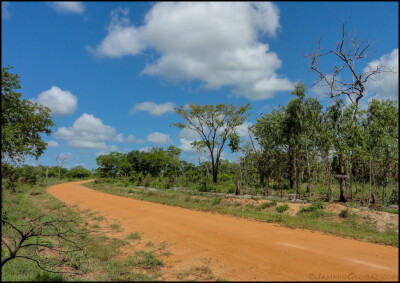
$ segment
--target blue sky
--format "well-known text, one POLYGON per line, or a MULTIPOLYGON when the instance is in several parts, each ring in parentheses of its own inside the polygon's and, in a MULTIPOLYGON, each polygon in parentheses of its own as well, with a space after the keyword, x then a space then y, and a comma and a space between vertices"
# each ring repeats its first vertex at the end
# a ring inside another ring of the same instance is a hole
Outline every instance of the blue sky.
MULTIPOLYGON (((166 147, 172 144, 183 149, 183 159, 196 163, 198 157, 188 144, 197 138, 191 133, 170 126, 170 122, 182 122, 172 107, 194 103, 206 104, 231 103, 238 106, 251 102, 250 116, 238 131, 244 140, 247 126, 253 125, 260 113, 267 113, 279 104, 285 105, 290 99, 294 83, 301 81, 306 84, 308 95, 320 97, 323 105, 328 105, 330 100, 325 98, 318 87, 310 88, 317 75, 310 71, 308 60, 303 56, 315 49, 319 38, 324 35, 322 46, 331 49, 340 38, 340 21, 351 15, 347 30, 375 43, 369 49, 374 52, 357 66, 359 71, 376 62, 386 63, 398 71, 398 2, 255 2, 210 3, 104 2, 2 2, 2 66, 11 65, 21 78, 21 92, 24 98, 33 100, 50 107, 56 124, 51 135, 42 137, 50 145, 38 161, 28 158, 26 164, 56 166, 55 158, 58 153, 68 156, 67 168, 82 165, 89 169, 96 168, 96 156, 112 151, 127 152, 154 146, 166 147)), ((378 85, 371 85, 362 101, 363 106, 372 97, 398 99, 398 73, 383 77, 378 85)), ((236 156, 226 151, 224 157, 234 161, 236 156)), ((327 59, 326 66, 333 64, 327 59)))

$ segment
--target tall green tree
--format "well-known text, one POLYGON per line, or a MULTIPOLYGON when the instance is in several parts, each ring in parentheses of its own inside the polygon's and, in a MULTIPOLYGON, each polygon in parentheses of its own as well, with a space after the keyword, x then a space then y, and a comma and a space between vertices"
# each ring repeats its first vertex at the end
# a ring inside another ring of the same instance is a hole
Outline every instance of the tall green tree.
MULTIPOLYGON (((285 113, 283 107, 279 106, 270 113, 265 114, 257 119, 257 122, 251 129, 259 146, 258 150, 254 145, 253 147, 256 155, 257 167, 260 177, 260 184, 263 188, 265 185, 265 177, 269 180, 275 177, 279 179, 278 174, 281 176, 281 167, 288 167, 283 164, 287 162, 287 159, 282 158, 280 152, 289 150, 283 140, 283 125, 285 113)), ((268 188, 269 184, 267 184, 267 195, 268 193, 268 188)))
POLYGON ((231 150, 233 151, 237 150, 237 141, 235 133, 236 127, 242 125, 248 115, 246 115, 246 111, 250 109, 250 104, 237 108, 233 105, 219 104, 215 106, 211 105, 190 104, 189 110, 185 110, 183 106, 175 109, 176 113, 185 120, 187 124, 179 123, 173 123, 171 124, 182 129, 187 129, 192 130, 198 133, 201 140, 193 142, 192 145, 197 148, 207 149, 210 155, 212 167, 213 182, 217 184, 218 178, 218 168, 221 154, 230 136, 232 137, 231 146, 232 144, 231 150))
MULTIPOLYGON (((307 178, 309 182, 311 178, 311 170, 310 159, 313 155, 316 144, 315 143, 316 137, 321 119, 320 115, 322 107, 320 103, 314 98, 306 98, 305 85, 298 81, 291 95, 295 96, 293 97, 285 108, 285 114, 283 122, 283 138, 288 148, 289 162, 290 187, 293 188, 296 182, 295 198, 299 192, 300 168, 307 167, 307 178)), ((310 184, 308 181, 307 192, 310 193, 310 184)))
POLYGON ((21 94, 16 91, 21 88, 20 83, 20 78, 18 74, 14 74, 9 71, 13 67, 7 66, 2 69, 1 98, 1 153, 2 162, 22 162, 26 156, 32 156, 37 159, 46 149, 47 143, 42 140, 41 134, 51 135, 51 126, 55 126, 50 115, 50 109, 38 103, 35 103, 25 99, 21 99, 21 94))
POLYGON ((121 172, 121 167, 124 162, 126 158, 126 154, 121 153, 117 152, 111 152, 110 154, 106 155, 101 155, 96 158, 96 162, 99 167, 99 169, 98 170, 106 176, 113 177, 111 178, 116 178, 117 174, 121 172))
POLYGON ((367 112, 367 116, 365 122, 365 126, 367 130, 367 147, 369 159, 370 193, 369 201, 375 202, 376 196, 376 189, 379 183, 382 185, 382 191, 383 203, 385 196, 385 189, 388 183, 388 178, 393 174, 398 162, 398 109, 396 106, 394 101, 389 100, 381 101, 374 98, 369 104, 367 112), (373 191, 372 187, 376 187, 373 191))
MULTIPOLYGON (((357 146, 362 142, 359 121, 360 111, 357 104, 351 104, 346 107, 342 99, 337 99, 333 105, 328 108, 325 114, 325 125, 330 131, 332 147, 335 153, 337 161, 337 166, 333 169, 340 175, 344 175, 349 172, 352 168, 346 168, 350 157, 353 149, 357 149, 357 146)), ((345 191, 345 178, 339 178, 340 188, 340 202, 346 202, 345 191)))
POLYGON ((303 126, 304 124, 303 133, 301 139, 303 148, 305 152, 306 159, 307 173, 307 193, 310 193, 310 185, 312 177, 311 167, 315 164, 316 153, 317 149, 317 140, 318 140, 322 124, 322 116, 321 114, 322 106, 317 99, 313 98, 309 98, 305 100, 303 107, 303 126))

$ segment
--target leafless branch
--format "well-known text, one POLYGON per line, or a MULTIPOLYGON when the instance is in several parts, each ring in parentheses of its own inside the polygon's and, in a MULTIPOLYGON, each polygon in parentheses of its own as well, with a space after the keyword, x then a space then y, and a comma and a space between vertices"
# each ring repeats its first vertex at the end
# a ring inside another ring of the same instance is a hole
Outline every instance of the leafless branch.
POLYGON ((1 265, 2 267, 11 260, 18 258, 23 258, 35 262, 38 266, 42 270, 54 273, 64 273, 83 274, 84 270, 76 271, 63 270, 62 260, 57 260, 52 263, 46 260, 41 253, 43 250, 55 252, 58 258, 62 257, 64 259, 71 254, 75 255, 82 260, 86 256, 85 251, 86 242, 84 239, 88 233, 84 231, 77 231, 73 228, 79 225, 77 218, 66 215, 63 211, 64 206, 51 209, 50 211, 35 218, 29 219, 22 224, 15 224, 6 217, 2 217, 2 223, 3 231, 7 228, 7 232, 2 232, 2 243, 7 249, 9 253, 2 258, 1 265))
POLYGON ((347 19, 340 27, 341 39, 336 43, 336 48, 325 51, 321 46, 322 36, 319 40, 315 51, 306 55, 311 60, 311 70, 317 72, 317 79, 311 86, 322 85, 328 86, 328 94, 331 99, 345 94, 354 104, 358 104, 359 100, 364 97, 367 81, 376 79, 382 72, 392 72, 392 70, 382 63, 376 67, 364 72, 357 72, 357 64, 360 60, 368 58, 370 54, 366 53, 374 43, 367 40, 359 40, 357 36, 350 36, 346 31, 346 24, 350 21, 347 19), (331 74, 324 73, 319 65, 322 58, 329 55, 335 57, 340 64, 335 66, 331 74), (350 72, 350 77, 349 74, 341 76, 345 72, 350 72))
POLYGON ((58 153, 56 159, 58 170, 58 180, 60 180, 60 173, 61 169, 63 166, 65 162, 68 158, 68 156, 63 156, 61 157, 58 153))

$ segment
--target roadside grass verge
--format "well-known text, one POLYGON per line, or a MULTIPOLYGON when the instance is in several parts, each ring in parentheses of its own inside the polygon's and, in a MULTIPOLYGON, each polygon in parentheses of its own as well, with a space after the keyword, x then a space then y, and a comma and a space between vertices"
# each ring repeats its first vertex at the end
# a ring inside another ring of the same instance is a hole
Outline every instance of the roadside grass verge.
MULTIPOLYGON (((24 227, 31 219, 45 214, 45 219, 58 218, 62 216, 73 217, 78 221, 70 228, 82 234, 82 240, 85 247, 80 251, 84 254, 70 253, 60 259, 60 255, 54 252, 35 247, 23 249, 17 254, 38 258, 50 266, 59 266, 57 270, 72 271, 68 273, 54 273, 41 270, 35 262, 21 258, 12 259, 2 266, 1 281, 151 281, 156 280, 160 277, 159 268, 164 264, 160 258, 164 252, 160 250, 142 251, 135 248, 134 262, 130 262, 126 259, 121 259, 122 251, 127 246, 134 246, 126 239, 108 238, 105 233, 91 230, 89 223, 93 221, 101 222, 105 218, 89 210, 79 212, 68 207, 60 208, 61 214, 57 214, 59 210, 51 211, 52 209, 63 206, 63 203, 46 192, 48 187, 62 182, 52 179, 40 181, 37 185, 18 185, 14 192, 2 188, 2 219, 6 218, 18 227, 24 227)), ((2 224, 2 239, 12 245, 15 234, 10 228, 2 224)), ((2 243, 2 259, 10 255, 7 249, 2 243)), ((41 237, 39 241, 47 240, 51 242, 58 243, 55 238, 47 237, 41 237)), ((63 243, 59 248, 66 249, 69 243, 63 243)), ((110 227, 106 227, 107 232, 114 232, 110 227)), ((97 224, 93 224, 98 228, 104 228, 97 224)), ((117 225, 116 230, 120 230, 121 226, 117 225)), ((57 269, 48 268, 54 271, 57 269)))
POLYGON ((203 260, 203 264, 193 266, 182 271, 177 273, 177 278, 182 281, 202 281, 209 280, 218 281, 219 278, 215 278, 211 269, 209 265, 211 258, 207 258, 203 260))
POLYGON ((181 192, 173 190, 160 190, 156 191, 140 190, 124 187, 112 186, 96 185, 93 181, 82 185, 88 188, 115 195, 175 206, 203 211, 207 211, 270 222, 279 224, 286 227, 313 230, 319 231, 343 237, 347 237, 374 243, 389 245, 398 247, 398 233, 393 229, 389 229, 383 232, 378 231, 374 225, 358 221, 354 218, 345 218, 341 220, 335 219, 334 214, 323 211, 323 203, 316 201, 310 206, 302 208, 296 216, 291 216, 285 213, 286 208, 285 204, 276 210, 277 201, 273 200, 268 204, 263 203, 259 205, 249 204, 244 206, 240 204, 225 202, 222 198, 209 194, 192 190, 181 192))

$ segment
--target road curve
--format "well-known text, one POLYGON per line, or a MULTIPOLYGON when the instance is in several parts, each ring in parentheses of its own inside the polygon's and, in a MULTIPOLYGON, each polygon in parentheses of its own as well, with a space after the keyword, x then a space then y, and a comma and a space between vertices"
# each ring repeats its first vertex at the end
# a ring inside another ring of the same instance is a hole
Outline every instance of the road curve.
POLYGON ((139 231, 150 237, 155 243, 165 241, 174 244, 169 248, 175 261, 183 263, 187 266, 201 258, 211 258, 210 267, 215 275, 230 281, 325 281, 398 281, 398 248, 368 243, 300 229, 290 229, 279 225, 212 213, 198 211, 112 195, 82 187, 82 181, 56 185, 48 188, 49 193, 68 205, 78 205, 79 210, 90 209, 98 212, 110 219, 117 219, 127 234, 139 231))

